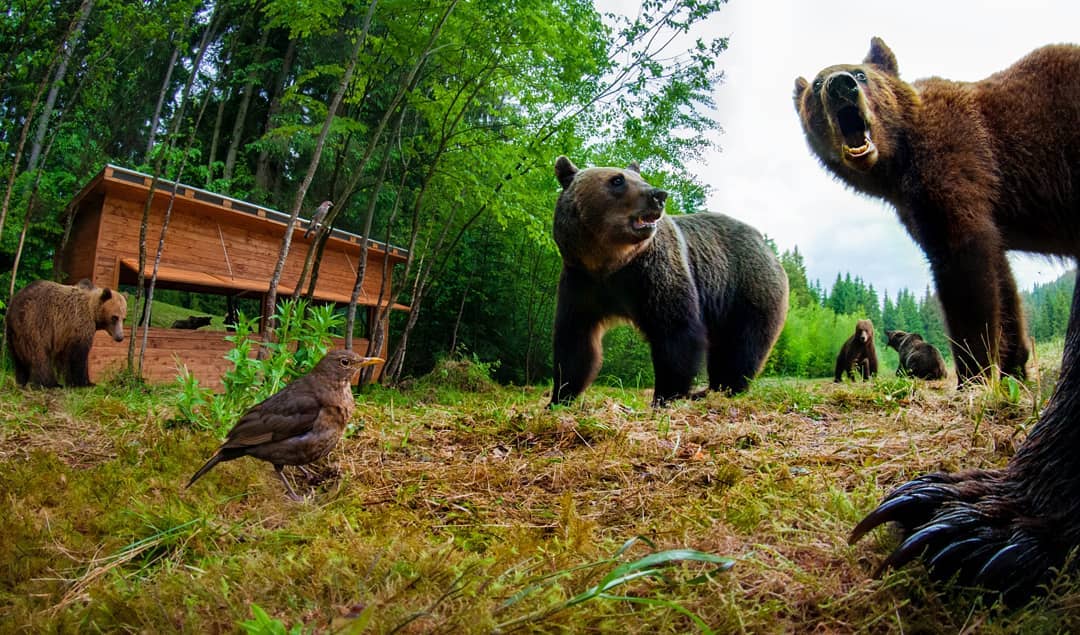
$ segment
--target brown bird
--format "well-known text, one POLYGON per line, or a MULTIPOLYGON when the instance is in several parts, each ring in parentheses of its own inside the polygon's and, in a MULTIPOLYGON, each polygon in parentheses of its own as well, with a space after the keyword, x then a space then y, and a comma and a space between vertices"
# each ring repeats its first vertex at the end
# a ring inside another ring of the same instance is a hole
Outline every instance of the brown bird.
POLYGON ((218 463, 247 455, 270 462, 293 500, 303 500, 295 492, 282 472, 285 465, 296 465, 307 474, 304 466, 327 455, 340 439, 355 407, 350 381, 360 368, 385 361, 376 357, 363 357, 350 350, 333 350, 325 355, 308 374, 295 380, 281 390, 247 411, 228 433, 225 441, 216 452, 192 477, 186 487, 190 486, 218 463))
POLYGON ((304 239, 310 239, 313 233, 319 230, 321 227, 322 222, 333 203, 329 200, 325 200, 315 210, 311 218, 307 229, 304 235, 304 239))

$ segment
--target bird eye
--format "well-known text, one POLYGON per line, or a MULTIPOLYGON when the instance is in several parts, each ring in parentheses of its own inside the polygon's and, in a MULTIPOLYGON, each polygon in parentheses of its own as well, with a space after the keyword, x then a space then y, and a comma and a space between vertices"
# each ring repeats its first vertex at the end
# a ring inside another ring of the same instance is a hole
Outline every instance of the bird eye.
POLYGON ((860 70, 856 70, 853 74, 856 80, 864 84, 867 80, 867 77, 865 73, 860 70))
POLYGON ((620 175, 614 175, 610 180, 611 185, 617 187, 624 185, 625 181, 624 176, 620 175))
POLYGON ((347 368, 350 364, 350 360, 348 358, 344 358, 340 360, 341 367, 342 366, 347 368))

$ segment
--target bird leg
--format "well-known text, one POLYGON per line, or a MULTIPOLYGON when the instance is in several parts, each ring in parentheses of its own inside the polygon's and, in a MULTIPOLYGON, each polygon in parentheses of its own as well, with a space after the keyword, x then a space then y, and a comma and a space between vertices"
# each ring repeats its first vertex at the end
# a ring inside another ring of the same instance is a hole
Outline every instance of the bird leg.
POLYGON ((309 470, 303 465, 297 465, 296 467, 303 473, 305 477, 308 481, 310 483, 317 477, 313 472, 309 470))
POLYGON ((285 486, 291 499, 299 502, 304 500, 304 498, 296 494, 283 472, 284 465, 276 464, 274 466, 276 473, 285 486))

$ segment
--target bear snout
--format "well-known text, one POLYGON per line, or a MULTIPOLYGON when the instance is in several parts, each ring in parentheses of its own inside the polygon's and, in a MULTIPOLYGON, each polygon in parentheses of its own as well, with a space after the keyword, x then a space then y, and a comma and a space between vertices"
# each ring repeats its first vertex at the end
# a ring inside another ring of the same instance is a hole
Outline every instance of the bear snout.
POLYGON ((829 99, 835 101, 840 101, 848 103, 857 103, 859 94, 859 87, 857 81, 850 73, 844 72, 838 72, 831 75, 826 79, 825 88, 826 94, 829 99))
POLYGON ((662 210, 668 194, 667 192, 658 188, 652 188, 648 194, 648 198, 655 208, 662 210))

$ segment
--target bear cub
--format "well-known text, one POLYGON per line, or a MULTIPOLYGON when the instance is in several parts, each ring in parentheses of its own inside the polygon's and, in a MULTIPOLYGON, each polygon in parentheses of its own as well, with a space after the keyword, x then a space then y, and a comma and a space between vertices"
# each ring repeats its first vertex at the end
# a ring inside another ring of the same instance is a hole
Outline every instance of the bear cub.
POLYGON ((899 352, 899 362, 896 375, 906 375, 929 380, 936 380, 945 378, 947 374, 944 358, 937 348, 927 342, 918 334, 910 333, 900 330, 887 330, 888 346, 899 352))
POLYGON ((653 405, 690 396, 692 382, 705 358, 710 390, 744 391, 762 367, 783 326, 788 306, 788 281, 778 259, 757 230, 731 217, 713 213, 696 213, 671 217, 663 213, 667 192, 647 184, 634 164, 625 169, 609 167, 577 168, 567 157, 558 157, 554 170, 562 189, 555 207, 554 236, 564 263, 559 283, 554 331, 553 388, 551 404, 568 404, 593 382, 602 364, 601 339, 606 328, 619 320, 633 323, 649 342, 655 376, 653 405))
POLYGON ((864 381, 869 380, 872 375, 876 375, 878 371, 878 362, 874 340, 874 330, 871 320, 863 319, 857 322, 854 334, 843 344, 836 359, 834 382, 839 383, 845 373, 853 382, 856 377, 856 369, 864 381))
POLYGON ((127 306, 125 296, 108 288, 97 288, 88 280, 82 280, 75 285, 64 285, 49 281, 39 280, 29 284, 12 297, 5 320, 8 345, 12 353, 16 380, 19 385, 33 384, 45 387, 57 387, 61 378, 68 387, 89 386, 88 359, 95 331, 104 329, 118 342, 123 340, 123 323, 126 316, 127 306))

